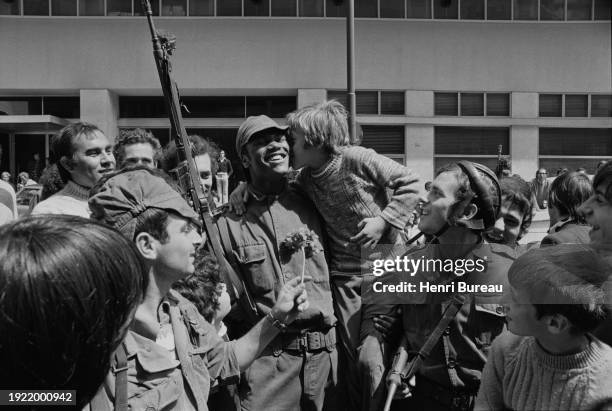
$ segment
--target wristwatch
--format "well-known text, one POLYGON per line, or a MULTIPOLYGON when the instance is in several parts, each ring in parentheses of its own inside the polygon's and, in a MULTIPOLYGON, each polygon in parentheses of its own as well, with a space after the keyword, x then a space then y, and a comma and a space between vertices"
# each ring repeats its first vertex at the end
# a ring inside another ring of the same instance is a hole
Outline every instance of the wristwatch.
POLYGON ((272 315, 272 311, 271 311, 269 312, 268 312, 265 318, 275 327, 281 332, 282 332, 286 331, 287 327, 288 326, 281 321, 277 319, 272 315))

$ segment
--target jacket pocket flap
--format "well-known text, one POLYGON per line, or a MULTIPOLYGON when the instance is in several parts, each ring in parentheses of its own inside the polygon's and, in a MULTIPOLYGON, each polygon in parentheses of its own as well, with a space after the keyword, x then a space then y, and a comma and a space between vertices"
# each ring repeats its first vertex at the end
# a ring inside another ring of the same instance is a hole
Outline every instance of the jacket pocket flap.
POLYGON ((233 251, 237 259, 242 263, 251 263, 264 260, 266 255, 266 250, 264 244, 256 244, 252 245, 247 245, 238 247, 238 249, 233 251))

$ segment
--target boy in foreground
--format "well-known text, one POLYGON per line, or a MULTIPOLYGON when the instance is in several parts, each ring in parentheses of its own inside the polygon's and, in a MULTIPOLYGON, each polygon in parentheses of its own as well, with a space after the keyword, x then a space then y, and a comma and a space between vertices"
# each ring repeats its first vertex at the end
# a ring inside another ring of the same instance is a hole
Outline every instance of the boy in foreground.
POLYGON ((511 267, 509 273, 510 286, 505 290, 504 301, 508 330, 495 339, 483 372, 482 382, 476 401, 475 409, 486 410, 512 409, 517 410, 565 410, 592 409, 603 401, 612 398, 612 380, 608 377, 612 371, 612 348, 590 334, 605 318, 604 303, 608 300, 603 287, 611 268, 592 249, 581 245, 560 245, 555 247, 535 249, 521 256, 511 267))

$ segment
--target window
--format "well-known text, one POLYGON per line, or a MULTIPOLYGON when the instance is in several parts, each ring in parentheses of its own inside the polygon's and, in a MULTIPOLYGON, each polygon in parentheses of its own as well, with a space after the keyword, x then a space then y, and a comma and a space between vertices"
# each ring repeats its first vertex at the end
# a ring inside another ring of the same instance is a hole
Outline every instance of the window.
POLYGON ((79 0, 79 15, 84 16, 104 16, 104 0, 79 0))
POLYGON ((538 1, 530 0, 514 0, 514 20, 536 20, 538 17, 538 1))
POLYGON ((167 117, 167 114, 165 104, 163 97, 127 97, 119 96, 119 110, 121 118, 162 118, 167 117))
POLYGON ((380 114, 385 115, 405 115, 405 96, 404 92, 393 92, 381 91, 380 96, 380 114))
POLYGON ((306 17, 322 17, 324 14, 324 5, 323 0, 299 0, 299 16, 306 17))
POLYGON ((80 97, 43 97, 43 102, 44 114, 47 114, 64 118, 80 118, 80 97))
MULTIPOLYGON (((16 0, 15 0, 7 2, 8 1, 0 1, 0 15, 20 15, 20 1, 16 0)), ((1 156, 0 159, 1 161, 1 156)))
POLYGON ((431 19, 432 15, 431 13, 432 11, 431 0, 415 0, 407 2, 407 17, 410 18, 431 19))
POLYGON ((42 115, 42 97, 4 97, 0 96, 0 111, 5 113, 8 115, 42 115))
POLYGON ((404 126, 390 126, 368 125, 362 125, 363 137, 361 144, 363 147, 370 148, 381 154, 393 154, 404 155, 405 151, 404 146, 404 126))
POLYGON ((52 15, 57 16, 77 16, 77 7, 76 0, 52 0, 51 7, 52 15))
POLYGON ((190 16, 214 16, 214 0, 189 0, 189 12, 190 16))
POLYGON ((188 109, 190 113, 184 113, 185 118, 245 118, 245 97, 241 96, 224 96, 220 97, 214 96, 201 96, 199 97, 182 97, 182 101, 188 109))
MULTIPOLYGON (((107 0, 107 16, 132 16, 132 5, 130 1, 120 0, 107 0)), ((156 2, 151 2, 154 3, 156 2)))
POLYGON ((367 0, 355 0, 354 2, 355 12, 355 17, 360 17, 365 18, 369 17, 374 18, 378 17, 377 6, 377 1, 367 0))
POLYGON ((217 0, 217 16, 242 16, 242 0, 217 0))
POLYGON ((327 99, 329 100, 334 99, 341 103, 348 111, 349 109, 348 98, 347 91, 329 90, 327 92, 327 99))
POLYGON ((49 16, 49 0, 23 0, 24 15, 44 15, 49 16))
POLYGON ((246 96, 246 114, 247 116, 264 114, 272 118, 283 118, 290 112, 294 111, 297 107, 297 101, 296 96, 246 96))
POLYGON ((511 20, 511 0, 487 0, 487 20, 511 20))
POLYGON ((467 19, 480 20, 484 19, 485 15, 485 0, 461 0, 461 19, 467 19))
POLYGON ((346 17, 347 13, 347 3, 343 0, 326 0, 326 17, 346 17))
POLYGON ((269 16, 269 0, 244 0, 244 16, 269 16))
POLYGON ((283 16, 287 17, 296 16, 296 10, 297 12, 296 4, 296 0, 272 0, 272 16, 283 16))
POLYGON ((540 138, 539 145, 539 154, 550 156, 608 156, 612 155, 612 129, 571 128, 540 128, 539 133, 540 138))
POLYGON ((564 0, 540 0, 540 20, 564 20, 564 0))
POLYGON ((594 12, 595 20, 611 20, 612 8, 609 0, 594 0, 594 12))
POLYGON ((380 6, 380 18, 404 18, 405 12, 405 5, 404 0, 379 0, 380 6))
POLYGON ((591 95, 591 117, 612 117, 612 95, 591 95))
MULTIPOLYGON (((162 0, 162 16, 185 16, 187 8, 186 0, 162 0)), ((136 7, 136 1, 135 4, 136 7)))
POLYGON ((434 0, 434 19, 458 19, 458 0, 434 0))
POLYGON ((502 154, 509 155, 509 129, 501 127, 449 127, 439 126, 434 128, 434 168, 437 169, 442 166, 449 163, 453 163, 463 159, 467 159, 484 165, 494 170, 497 164, 498 147, 502 145, 502 154))
POLYGON ((562 117, 562 94, 541 94, 539 97, 539 115, 542 117, 562 117))
POLYGON ((461 93, 461 116, 484 116, 484 93, 461 93))
POLYGON ((567 20, 591 20, 591 0, 567 0, 567 20))
POLYGON ((357 114, 378 114, 378 91, 356 91, 356 110, 357 114))
POLYGON ((588 117, 588 95, 565 95, 565 117, 588 117))
POLYGON ((510 93, 487 93, 486 96, 487 116, 510 116, 510 93))
POLYGON ((458 116, 458 93, 434 93, 434 115, 451 116, 458 116))
MULTIPOLYGON (((158 16, 160 15, 159 0, 152 0, 150 2, 152 14, 154 16, 158 16)), ((136 16, 140 16, 144 15, 144 12, 141 4, 142 3, 137 0, 135 0, 134 5, 134 15, 136 16)))

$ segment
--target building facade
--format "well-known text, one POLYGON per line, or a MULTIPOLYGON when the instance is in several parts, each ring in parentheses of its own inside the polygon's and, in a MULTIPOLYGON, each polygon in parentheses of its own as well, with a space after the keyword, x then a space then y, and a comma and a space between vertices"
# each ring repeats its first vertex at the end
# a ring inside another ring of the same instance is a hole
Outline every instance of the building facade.
MULTIPOLYGON (((612 159, 612 54, 610 14, 611 0, 356 0, 355 44, 358 118, 364 133, 363 144, 416 169, 426 181, 432 178, 435 167, 454 159, 473 159, 494 167, 500 145, 503 154, 511 156, 513 172, 530 179, 541 166, 551 169, 585 167, 591 173, 600 159, 612 159)), ((152 130, 164 143, 169 140, 169 128, 153 58, 149 30, 138 0, 0 0, 0 115, 0 170, 21 171, 34 152, 48 153, 48 135, 67 122, 78 118, 98 124, 109 135, 116 136, 121 128, 144 127, 152 130)), ((335 0, 153 0, 156 28, 175 34, 178 46, 173 58, 173 73, 190 113, 185 113, 188 131, 210 137, 232 155, 236 130, 247 115, 265 113, 281 121, 287 111, 328 98, 346 99, 346 66, 345 1, 335 0)))

